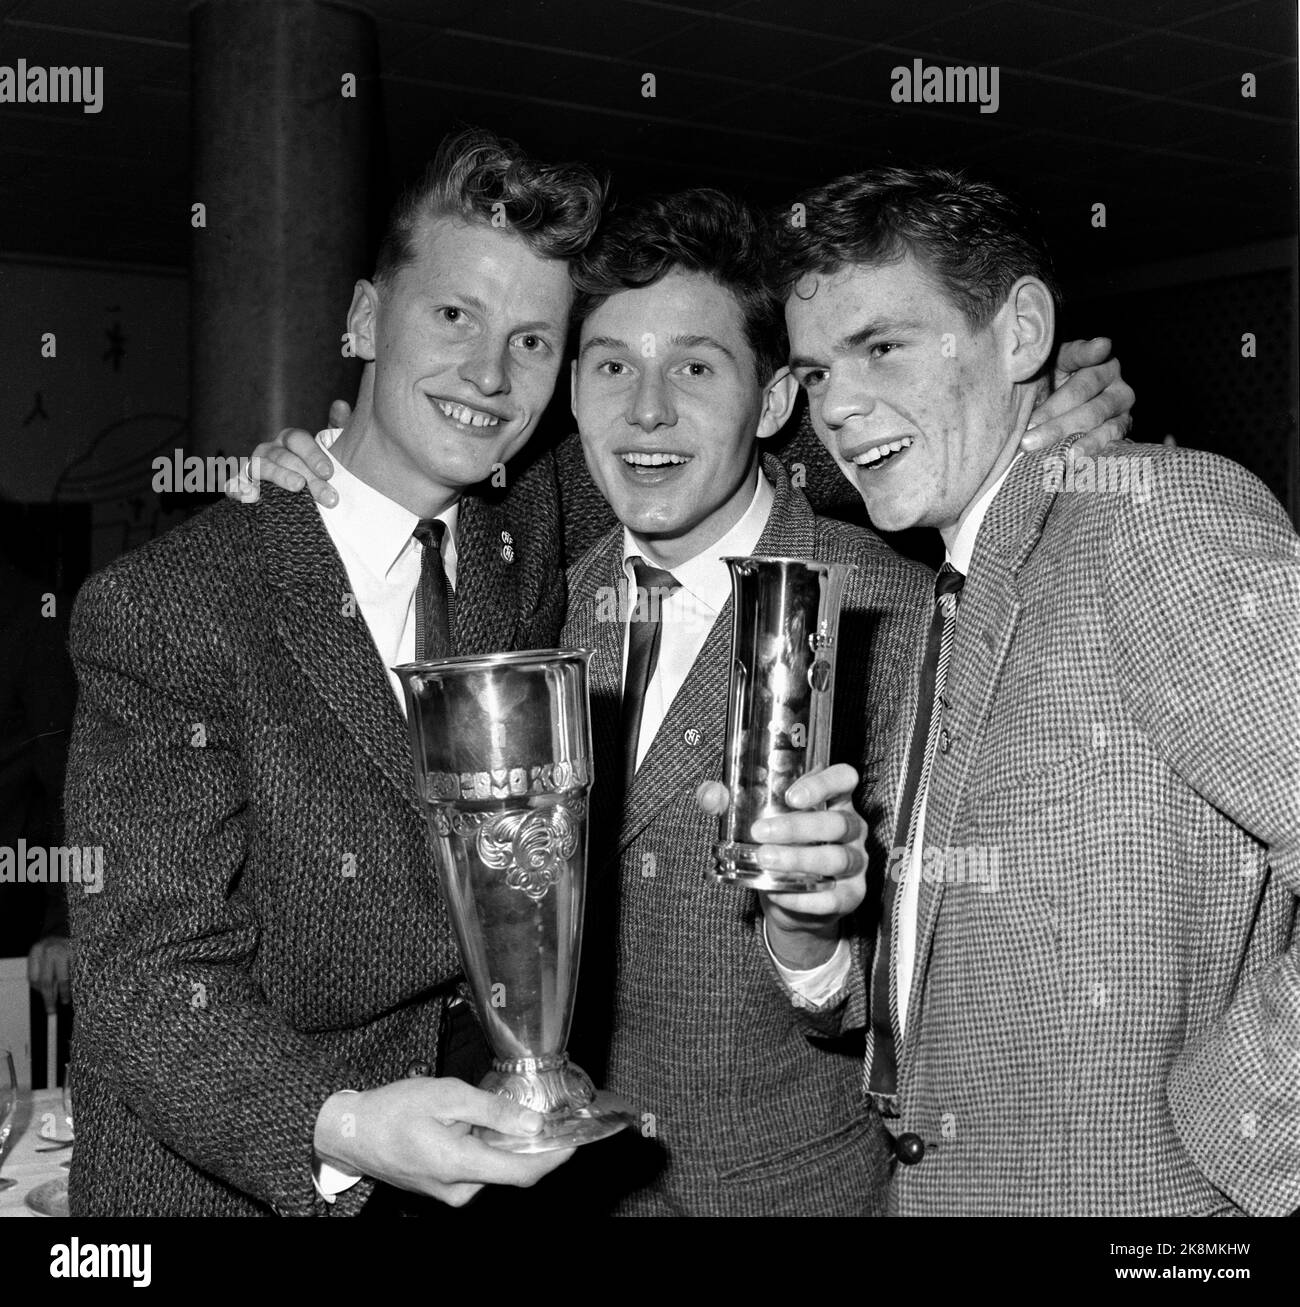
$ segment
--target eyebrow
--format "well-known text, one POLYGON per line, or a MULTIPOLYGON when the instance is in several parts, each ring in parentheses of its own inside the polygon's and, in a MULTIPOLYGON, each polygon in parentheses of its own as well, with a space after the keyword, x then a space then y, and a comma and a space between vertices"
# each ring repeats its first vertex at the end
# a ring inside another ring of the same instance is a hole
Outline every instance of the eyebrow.
MULTIPOLYGON (((472 294, 454 290, 450 292, 451 297, 457 299, 486 317, 489 313, 487 306, 483 300, 472 294)), ((528 331, 533 332, 556 332, 560 329, 549 320, 537 320, 516 325, 513 329, 514 332, 528 331)))
MULTIPOLYGON (((707 335, 691 334, 682 334, 669 337, 666 342, 669 347, 692 349, 705 348, 712 348, 717 350, 729 359, 735 362, 735 356, 732 350, 715 338, 707 335)), ((605 336, 596 336, 589 339, 581 346, 580 357, 585 356, 591 349, 602 349, 630 351, 630 346, 621 339, 605 336)))
MULTIPOLYGON (((833 348, 835 353, 851 352, 878 338, 921 329, 920 324, 909 321, 884 318, 871 319, 854 331, 840 338, 833 348)), ((792 356, 788 366, 792 369, 820 366, 820 361, 804 356, 792 356)))
POLYGON ((668 341, 669 346, 681 347, 689 349, 708 348, 716 349, 726 357, 735 362, 735 355, 725 344, 713 337, 707 335, 691 334, 671 336, 668 341))
POLYGON ((581 347, 578 356, 583 357, 590 351, 594 349, 606 349, 614 351, 621 350, 627 351, 629 347, 626 342, 619 339, 607 336, 596 336, 588 339, 581 347))

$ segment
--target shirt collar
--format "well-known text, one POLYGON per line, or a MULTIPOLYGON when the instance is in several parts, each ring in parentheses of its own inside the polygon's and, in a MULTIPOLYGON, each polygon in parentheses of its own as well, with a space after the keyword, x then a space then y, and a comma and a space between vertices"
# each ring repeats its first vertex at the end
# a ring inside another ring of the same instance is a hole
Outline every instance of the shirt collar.
MULTIPOLYGON (((335 457, 331 484, 339 494, 339 501, 330 511, 330 522, 340 536, 347 540, 352 550, 375 576, 386 577, 411 544, 413 532, 420 519, 407 509, 393 501, 353 474, 335 457)), ((445 525, 454 545, 457 529, 459 506, 458 502, 437 516, 445 525)), ((320 447, 328 452, 342 430, 335 428, 320 431, 315 438, 320 447)))
MULTIPOLYGON (((732 591, 730 570, 722 560, 727 557, 747 556, 753 554, 771 513, 775 498, 774 488, 760 468, 753 497, 747 510, 725 535, 704 551, 671 569, 674 577, 683 588, 714 614, 721 611, 732 591)), ((628 559, 644 556, 642 548, 625 527, 623 547, 624 571, 630 582, 634 576, 628 559)))
POLYGON ((950 547, 946 550, 946 559, 955 569, 965 575, 969 573, 979 530, 998 492, 1024 451, 1019 449, 1009 464, 994 482, 972 503, 959 527, 950 547))

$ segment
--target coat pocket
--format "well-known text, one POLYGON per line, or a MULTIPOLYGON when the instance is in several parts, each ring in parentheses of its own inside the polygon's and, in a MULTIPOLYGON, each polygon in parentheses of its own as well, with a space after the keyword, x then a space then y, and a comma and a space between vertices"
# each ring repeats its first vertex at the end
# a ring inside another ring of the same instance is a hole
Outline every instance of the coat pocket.
POLYGON ((873 1114, 861 1116, 832 1130, 761 1155, 718 1175, 719 1186, 733 1215, 883 1215, 890 1153, 885 1130, 878 1117, 873 1114))

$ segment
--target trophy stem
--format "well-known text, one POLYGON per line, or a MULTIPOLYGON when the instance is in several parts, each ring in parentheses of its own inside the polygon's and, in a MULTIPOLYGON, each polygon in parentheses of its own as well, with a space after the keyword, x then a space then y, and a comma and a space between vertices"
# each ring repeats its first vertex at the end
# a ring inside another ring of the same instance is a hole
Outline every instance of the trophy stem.
POLYGON ((536 1153, 557 1150, 597 1141, 636 1123, 631 1107, 615 1095, 597 1091, 588 1076, 569 1059, 566 1053, 554 1057, 494 1060, 493 1068, 479 1085, 482 1089, 510 1099, 544 1115, 542 1130, 537 1135, 512 1135, 480 1126, 475 1133, 493 1148, 519 1153, 536 1153))

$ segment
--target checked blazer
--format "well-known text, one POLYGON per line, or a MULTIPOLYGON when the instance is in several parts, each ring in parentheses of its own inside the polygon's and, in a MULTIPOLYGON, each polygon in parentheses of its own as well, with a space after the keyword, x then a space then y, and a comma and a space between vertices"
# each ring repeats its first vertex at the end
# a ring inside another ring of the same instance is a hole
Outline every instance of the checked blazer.
MULTIPOLYGON (((937 753, 927 795, 926 856, 939 852, 920 888, 916 966, 899 1066, 900 1116, 889 1128, 924 1141, 923 1157, 894 1171, 889 1211, 902 1214, 1285 1215, 1300 1207, 1300 952, 1295 934, 1300 877, 1300 552, 1286 514, 1258 481, 1233 462, 1193 450, 1116 444, 1097 465, 1106 486, 1063 479, 1059 454, 1022 455, 982 523, 961 602, 946 689, 949 750, 937 753)), ((903 732, 889 783, 895 786, 907 743, 903 732)))
MULTIPOLYGON (((73 613, 72 652, 82 686, 66 794, 68 840, 105 849, 102 893, 72 895, 77 1147, 69 1185, 73 1215, 354 1214, 374 1187, 365 1179, 328 1206, 312 1185, 313 1123, 324 1100, 339 1088, 373 1088, 435 1063, 440 1023, 462 967, 439 892, 415 791, 406 725, 336 552, 311 499, 266 486, 257 504, 222 503, 108 567, 85 584, 73 613)), ((564 587, 553 461, 546 456, 517 476, 504 500, 465 498, 461 508, 455 640, 459 653, 553 646, 563 617, 564 587)))
MULTIPOLYGON (((587 918, 573 1048, 579 1063, 642 1113, 641 1149, 657 1156, 641 1170, 623 1155, 631 1141, 585 1149, 553 1178, 585 1179, 604 1162, 616 1181, 637 1175, 644 1183, 614 1195, 620 1213, 672 1215, 855 1215, 881 1212, 888 1164, 887 1138, 860 1091, 861 1048, 810 1039, 757 934, 758 905, 752 892, 712 880, 712 852, 719 822, 698 809, 693 795, 700 781, 721 778, 732 617, 729 599, 638 769, 627 796, 602 789, 600 777, 618 774, 623 624, 608 618, 610 588, 622 587, 622 527, 605 535, 571 571, 566 645, 590 648, 594 762, 587 918)), ((774 507, 755 552, 858 563, 844 602, 837 666, 833 760, 862 761, 870 774, 883 767, 898 703, 928 616, 931 576, 863 529, 817 518, 780 463, 768 456, 762 465, 777 489, 774 507)), ((875 870, 882 865, 889 836, 883 812, 868 810, 875 870)))

